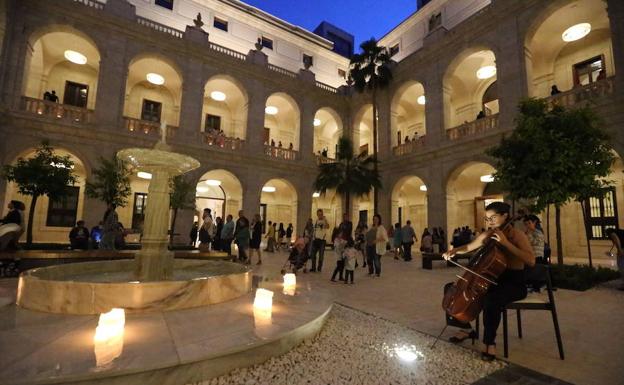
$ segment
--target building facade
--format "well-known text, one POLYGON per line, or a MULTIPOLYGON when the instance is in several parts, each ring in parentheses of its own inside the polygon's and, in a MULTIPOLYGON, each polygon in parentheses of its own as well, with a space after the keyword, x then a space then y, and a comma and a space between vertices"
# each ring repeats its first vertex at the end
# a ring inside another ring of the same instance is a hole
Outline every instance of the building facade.
MULTIPOLYGON (((331 51, 332 43, 235 0, 172 1, 171 10, 152 1, 97 0, 7 0, 1 12, 2 53, 0 64, 1 131, 0 160, 4 165, 29 154, 45 138, 61 153, 72 155, 78 177, 73 203, 66 205, 40 200, 34 221, 35 242, 64 242, 69 229, 49 219, 55 213, 68 221, 83 218, 89 226, 95 225, 105 211, 102 203, 84 196, 84 183, 98 165, 100 156, 109 157, 124 147, 153 147, 165 126, 168 142, 175 150, 200 160, 202 167, 189 175, 197 184, 197 208, 210 207, 221 216, 244 209, 248 216, 261 211, 265 219, 294 225, 298 235, 315 208, 324 208, 332 224, 338 223, 343 209, 340 197, 332 193, 315 198, 311 182, 317 173, 317 163, 333 158, 338 137, 351 136, 357 150, 372 150, 372 107, 369 95, 355 93, 343 84, 349 60, 331 51), (43 93, 55 90, 59 103, 43 100, 43 93), (314 58, 304 66, 304 56, 314 58)), ((610 242, 599 239, 606 222, 620 225, 624 203, 622 164, 624 114, 622 77, 615 72, 624 65, 624 4, 618 0, 432 1, 380 40, 389 49, 396 46, 393 84, 380 94, 378 116, 378 150, 384 189, 380 193, 379 209, 385 224, 410 220, 418 227, 443 227, 449 235, 458 226, 482 227, 482 209, 488 201, 504 198, 487 180, 494 171, 493 162, 483 153, 513 129, 517 102, 524 97, 546 98, 568 106, 591 101, 605 122, 618 158, 610 178, 615 184, 609 201, 593 201, 596 220, 594 247, 603 252, 610 242), (580 40, 566 42, 561 37, 566 28, 588 22, 592 29, 580 40), (550 96, 553 84, 563 92, 550 96)), ((583 257, 585 248, 583 217, 576 204, 568 204, 563 211, 564 251, 567 256, 583 257)), ((118 210, 125 227, 140 227, 142 209, 146 201, 147 181, 133 175, 133 194, 127 206, 118 210)), ((356 198, 350 214, 354 221, 370 220, 373 211, 369 197, 356 198)), ((178 217, 179 241, 184 241, 196 213, 189 209, 178 217)), ((0 182, 2 206, 19 196, 14 185, 0 182)))

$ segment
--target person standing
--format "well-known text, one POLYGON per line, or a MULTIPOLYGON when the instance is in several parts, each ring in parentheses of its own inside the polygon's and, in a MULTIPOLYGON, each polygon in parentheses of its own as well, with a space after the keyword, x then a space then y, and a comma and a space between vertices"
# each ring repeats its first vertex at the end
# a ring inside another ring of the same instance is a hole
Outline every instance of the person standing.
POLYGON ((624 290, 624 230, 617 228, 610 228, 606 230, 606 235, 609 237, 617 251, 617 264, 623 283, 617 290, 624 290))
POLYGON ((265 237, 267 241, 267 245, 265 249, 265 251, 270 252, 274 252, 275 250, 275 228, 273 225, 272 221, 268 221, 267 231, 265 237))
POLYGON ((348 213, 343 213, 343 217, 342 221, 339 225, 339 230, 341 237, 343 240, 347 240, 352 238, 353 228, 353 224, 349 219, 348 213))
POLYGON ((225 252, 231 257, 231 245, 234 238, 235 223, 234 223, 232 215, 228 214, 226 218, 226 222, 223 226, 221 233, 221 235, 223 250, 225 252))
POLYGON ((404 261, 412 261, 411 251, 413 244, 417 240, 414 229, 412 228, 410 220, 407 220, 406 225, 401 228, 401 236, 404 254, 404 261))
POLYGON ((249 221, 244 215, 244 211, 240 210, 238 214, 240 216, 236 222, 234 237, 236 241, 238 248, 238 258, 240 262, 245 262, 247 259, 247 248, 248 250, 250 240, 249 221))
POLYGON ((343 252, 344 265, 345 273, 345 284, 349 283, 349 278, 352 285, 354 282, 354 272, 357 265, 357 257, 360 253, 354 246, 354 240, 351 238, 347 240, 346 246, 343 252))
POLYGON ((216 223, 215 230, 215 234, 213 242, 213 250, 218 250, 218 251, 222 250, 222 243, 221 234, 224 223, 223 224, 223 219, 220 217, 216 217, 215 222, 216 223))
POLYGON ((380 277, 381 269, 381 257, 386 251, 386 246, 388 242, 388 238, 387 231, 382 224, 382 220, 380 214, 375 214, 373 217, 373 223, 370 229, 367 233, 368 257, 369 276, 375 274, 375 276, 380 277))
POLYGON ((282 248, 284 240, 284 238, 286 234, 286 232, 284 228, 284 224, 282 223, 280 223, 277 232, 277 250, 279 250, 282 248))
POLYGON ((402 245, 402 232, 401 228, 400 223, 396 222, 394 226, 394 230, 392 242, 392 247, 394 254, 394 260, 398 260, 401 253, 402 245))
POLYGON ((89 243, 89 233, 88 229, 84 226, 85 224, 84 220, 79 220, 74 228, 70 231, 69 235, 70 243, 72 249, 78 249, 87 250, 89 243))
POLYGON ((292 239, 293 230, 294 230, 292 223, 289 223, 288 227, 286 229, 286 238, 287 248, 291 245, 292 239))
POLYGON ((421 246, 420 250, 423 252, 428 253, 432 253, 433 251, 433 238, 431 234, 428 229, 429 228, 425 228, 422 235, 421 240, 421 246))
POLYGON ((100 248, 104 250, 115 250, 115 239, 119 230, 120 232, 118 216, 115 210, 115 205, 111 204, 108 204, 108 207, 104 215, 103 220, 103 229, 102 236, 100 244, 100 248))
POLYGON ((322 271, 327 232, 329 227, 328 223, 324 216, 322 209, 317 209, 317 219, 314 225, 313 238, 311 252, 311 257, 312 265, 311 272, 322 271), (318 253, 318 265, 317 262, 317 251, 318 253))
POLYGON ((199 230, 199 226, 197 221, 194 222, 189 234, 190 241, 190 245, 194 247, 195 247, 199 230))
POLYGON ((261 256, 261 252, 260 247, 262 236, 262 222, 260 214, 255 214, 252 221, 251 226, 251 236, 250 247, 248 264, 250 264, 253 256, 254 250, 258 257, 257 265, 262 265, 261 256))

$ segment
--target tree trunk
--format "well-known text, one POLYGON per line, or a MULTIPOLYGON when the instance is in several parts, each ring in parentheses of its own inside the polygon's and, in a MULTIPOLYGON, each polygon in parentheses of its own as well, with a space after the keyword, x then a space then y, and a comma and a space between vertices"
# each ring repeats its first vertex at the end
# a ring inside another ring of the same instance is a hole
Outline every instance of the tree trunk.
POLYGON ((170 245, 173 245, 174 232, 177 216, 178 209, 174 207, 173 212, 172 219, 169 237, 169 241, 170 245))
MULTIPOLYGON (((376 175, 378 171, 377 157, 378 153, 377 148, 377 108, 376 91, 373 87, 372 97, 373 101, 373 154, 375 159, 374 168, 376 175)), ((378 188, 374 188, 373 201, 373 214, 378 214, 378 188)))
POLYGON ((32 233, 33 224, 35 209, 36 204, 38 199, 38 195, 33 195, 32 200, 30 206, 28 219, 27 232, 27 244, 28 246, 32 245, 33 238, 32 233))
POLYGON ((546 210, 546 236, 547 242, 550 246, 550 204, 548 204, 546 210))
POLYGON ((351 220, 352 214, 350 208, 351 199, 350 198, 350 194, 351 193, 347 192, 345 194, 345 203, 344 212, 347 213, 348 217, 348 220, 351 220))
POLYGON ((556 204, 555 207, 556 221, 555 226, 556 224, 556 232, 557 254, 557 259, 558 265, 563 265, 562 241, 561 226, 561 210, 560 206, 556 204))
POLYGON ((589 266, 593 268, 592 257, 591 247, 590 240, 590 229, 588 225, 587 218, 587 214, 585 210, 585 206, 583 201, 579 201, 583 215, 583 219, 586 238, 587 245, 587 249, 589 262, 589 266))

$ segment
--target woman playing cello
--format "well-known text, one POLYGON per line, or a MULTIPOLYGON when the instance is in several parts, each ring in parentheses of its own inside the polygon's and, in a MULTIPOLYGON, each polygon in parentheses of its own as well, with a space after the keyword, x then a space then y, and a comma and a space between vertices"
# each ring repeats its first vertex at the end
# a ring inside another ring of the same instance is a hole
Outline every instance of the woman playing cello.
MULTIPOLYGON (((495 343, 496 334, 501 318, 502 309, 509 303, 525 298, 527 294, 524 272, 525 265, 534 266, 535 262, 535 256, 527 236, 522 232, 512 226, 505 226, 510 219, 510 206, 503 202, 493 202, 486 207, 485 217, 489 230, 482 233, 469 244, 449 250, 443 254, 444 259, 449 260, 456 254, 460 254, 470 252, 484 245, 490 238, 496 242, 506 261, 506 270, 500 275, 496 285, 492 285, 485 295, 483 302, 483 319, 484 329, 483 338, 484 348, 482 354, 482 359, 488 361, 494 360, 496 354, 495 343)), ((476 333, 468 323, 455 324, 463 329, 450 339, 451 343, 458 343, 470 338, 475 338, 476 333)))

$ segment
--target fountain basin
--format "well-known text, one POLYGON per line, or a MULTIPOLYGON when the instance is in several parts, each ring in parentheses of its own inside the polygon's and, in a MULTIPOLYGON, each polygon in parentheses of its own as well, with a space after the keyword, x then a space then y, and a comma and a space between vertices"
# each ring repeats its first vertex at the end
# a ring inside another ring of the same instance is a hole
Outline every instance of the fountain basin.
POLYGON ((132 275, 134 260, 116 260, 67 264, 29 270, 20 274, 16 303, 25 309, 54 313, 84 315, 108 312, 112 308, 123 308, 130 312, 166 311, 204 306, 227 301, 244 295, 251 291, 252 277, 251 268, 230 262, 218 261, 188 260, 175 260, 172 280, 141 282, 135 281, 132 275))

